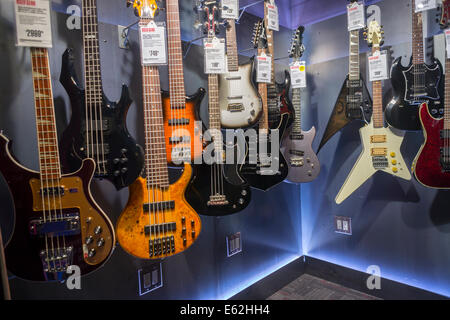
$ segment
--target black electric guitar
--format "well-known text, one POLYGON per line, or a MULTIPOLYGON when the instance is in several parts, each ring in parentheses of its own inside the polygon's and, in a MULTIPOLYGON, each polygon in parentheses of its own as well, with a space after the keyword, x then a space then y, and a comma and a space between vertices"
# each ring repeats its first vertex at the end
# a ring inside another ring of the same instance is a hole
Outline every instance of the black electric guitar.
MULTIPOLYGON (((208 74, 209 118, 209 131, 213 136, 210 146, 215 150, 209 154, 215 159, 211 159, 213 163, 207 164, 195 165, 194 170, 193 177, 187 188, 185 195, 186 199, 196 212, 203 215, 218 216, 226 215, 238 212, 247 207, 250 202, 251 196, 251 192, 249 187, 239 173, 239 166, 235 161, 234 164, 225 164, 226 154, 233 150, 238 159, 246 152, 237 148, 237 146, 228 146, 223 144, 221 132, 221 117, 219 99, 219 85, 218 74, 208 74)), ((218 1, 202 1, 201 5, 198 9, 202 17, 206 21, 203 25, 209 39, 214 39, 218 31, 218 21, 219 5, 218 1)), ((209 148, 207 147, 204 152, 208 152, 209 148)))
MULTIPOLYGON (((280 121, 274 130, 278 130, 279 138, 277 142, 278 148, 272 143, 272 134, 277 131, 271 130, 270 135, 269 132, 268 91, 268 83, 258 83, 258 88, 263 104, 263 115, 259 123, 259 135, 257 144, 249 143, 248 153, 245 162, 241 167, 241 174, 246 181, 253 187, 265 191, 284 181, 288 177, 289 169, 287 163, 279 147, 284 134, 287 128, 290 117, 288 113, 282 113, 280 121)), ((254 36, 253 41, 255 48, 258 48, 258 56, 267 51, 268 40, 267 42, 265 23, 264 21, 260 21, 255 24, 254 36)), ((274 75, 272 72, 272 84, 274 80, 274 75)))
MULTIPOLYGON (((343 84, 339 95, 334 107, 318 149, 318 153, 330 138, 341 129, 353 121, 361 121, 365 123, 369 123, 372 115, 372 101, 365 82, 360 72, 360 59, 359 44, 360 30, 354 30, 349 32, 349 40, 350 44, 349 57, 349 72, 343 84)), ((359 0, 350 0, 351 4, 359 0)))
POLYGON ((127 87, 123 85, 121 98, 119 102, 115 103, 108 100, 103 92, 100 63, 98 26, 96 0, 83 0, 83 21, 84 67, 85 90, 81 90, 75 75, 73 64, 72 50, 68 49, 64 52, 60 80, 70 97, 72 108, 72 113, 70 123, 64 132, 60 143, 62 168, 64 172, 70 172, 79 167, 84 158, 93 158, 97 163, 95 177, 107 179, 113 183, 118 190, 133 183, 142 171, 144 160, 143 150, 131 136, 126 127, 126 117, 131 101, 127 87))
POLYGON ((412 0, 412 56, 408 67, 403 67, 401 63, 401 57, 397 58, 394 62, 391 69, 391 80, 394 93, 394 97, 387 106, 385 112, 386 121, 393 127, 402 130, 421 130, 421 126, 419 116, 419 108, 423 102, 428 102, 428 108, 431 115, 436 118, 442 117, 444 112, 444 100, 443 75, 442 66, 438 59, 433 58, 433 63, 430 65, 425 64, 424 59, 422 13, 415 13, 415 0, 412 0))
POLYGON ((67 271, 70 266, 78 266, 82 275, 92 272, 105 263, 111 254, 115 244, 114 226, 92 197, 90 191, 90 185, 95 169, 95 162, 91 159, 84 159, 78 171, 65 175, 61 174, 51 80, 47 48, 31 48, 32 71, 40 172, 32 171, 20 165, 11 153, 11 143, 4 135, 0 133, 0 170, 7 183, 14 202, 15 214, 13 233, 6 246, 5 253, 8 270, 19 278, 35 281, 61 281, 67 278, 67 271))

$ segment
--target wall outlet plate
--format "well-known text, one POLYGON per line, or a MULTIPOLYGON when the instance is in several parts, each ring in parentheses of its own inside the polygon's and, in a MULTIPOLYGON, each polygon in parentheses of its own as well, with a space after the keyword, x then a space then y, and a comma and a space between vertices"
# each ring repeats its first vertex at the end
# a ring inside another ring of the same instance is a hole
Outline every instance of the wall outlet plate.
POLYGON ((162 263, 157 264, 153 264, 149 266, 144 267, 138 270, 139 291, 139 295, 142 296, 163 286, 162 263))
POLYGON ((238 232, 234 234, 226 237, 227 251, 227 256, 230 257, 242 251, 242 247, 241 232, 238 232))
POLYGON ((336 215, 334 220, 335 224, 335 232, 338 233, 349 235, 352 235, 352 231, 351 220, 353 220, 349 217, 337 216, 336 215))

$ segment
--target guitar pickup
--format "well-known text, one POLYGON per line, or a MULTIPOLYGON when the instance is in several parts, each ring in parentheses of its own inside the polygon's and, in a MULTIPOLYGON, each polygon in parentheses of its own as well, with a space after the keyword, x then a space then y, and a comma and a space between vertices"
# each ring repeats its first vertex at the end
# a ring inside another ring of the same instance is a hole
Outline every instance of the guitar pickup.
POLYGON ((143 205, 143 209, 145 213, 152 212, 162 211, 166 210, 170 210, 175 208, 175 201, 171 200, 173 201, 165 201, 161 202, 147 203, 143 205))
POLYGON ((43 188, 39 191, 40 195, 47 196, 63 196, 65 191, 64 188, 65 187, 51 187, 49 188, 43 188))
POLYGON ((387 156, 387 148, 373 148, 372 147, 371 152, 372 157, 377 156, 387 156))
POLYGON ((33 236, 43 236, 47 235, 58 236, 68 236, 77 235, 81 233, 80 221, 78 213, 70 213, 65 215, 62 217, 57 217, 53 218, 49 217, 44 222, 43 218, 34 219, 29 222, 29 233, 33 236))
POLYGON ((190 124, 190 120, 186 118, 181 118, 179 119, 170 119, 168 122, 169 126, 177 126, 188 125, 190 124))
POLYGON ((302 140, 304 139, 304 135, 302 134, 291 134, 290 137, 291 140, 302 140))
POLYGON ((359 88, 363 87, 363 83, 361 79, 359 80, 347 80, 347 88, 359 88))
POLYGON ((292 167, 302 167, 304 164, 304 158, 291 158, 290 163, 292 167))
POLYGON ((233 104, 229 104, 228 107, 228 111, 233 112, 240 112, 244 111, 245 108, 244 107, 242 103, 237 103, 233 104))
POLYGON ((153 235, 159 233, 163 233, 172 232, 176 231, 176 223, 174 222, 170 222, 172 223, 168 223, 153 225, 149 225, 144 227, 144 232, 146 236, 153 235))
POLYGON ((168 142, 176 144, 177 143, 190 143, 191 138, 189 137, 191 136, 181 136, 177 137, 170 137, 168 142))
POLYGON ((90 131, 88 132, 95 131, 102 131, 106 132, 110 130, 110 127, 109 120, 101 120, 103 121, 97 120, 88 120, 88 124, 87 125, 85 121, 82 125, 82 132, 90 131), (89 128, 88 130, 86 129, 89 128))
POLYGON ((387 136, 385 135, 374 135, 372 136, 371 137, 371 143, 386 143, 387 140, 387 136))
POLYGON ((300 157, 304 156, 305 152, 304 154, 304 151, 296 150, 291 150, 289 152, 291 155, 300 156, 300 157))
POLYGON ((226 80, 229 81, 237 80, 241 80, 243 78, 240 76, 237 76, 233 77, 226 77, 226 80))

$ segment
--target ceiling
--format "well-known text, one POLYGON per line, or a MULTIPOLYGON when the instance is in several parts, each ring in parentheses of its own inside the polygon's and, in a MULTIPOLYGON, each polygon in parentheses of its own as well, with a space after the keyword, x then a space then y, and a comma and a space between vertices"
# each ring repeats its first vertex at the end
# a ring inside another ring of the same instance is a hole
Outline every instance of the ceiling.
MULTIPOLYGON (((281 25, 290 29, 294 29, 301 25, 309 25, 336 16, 344 14, 346 11, 346 5, 350 2, 347 0, 276 0, 275 2, 279 9, 279 15, 280 25, 281 25)), ((245 10, 249 13, 261 17, 264 15, 264 8, 262 0, 240 0, 240 5, 241 9, 248 5, 249 7, 245 10), (252 6, 249 5, 255 4, 252 6)), ((366 0, 364 4, 370 5, 382 0, 366 0)))

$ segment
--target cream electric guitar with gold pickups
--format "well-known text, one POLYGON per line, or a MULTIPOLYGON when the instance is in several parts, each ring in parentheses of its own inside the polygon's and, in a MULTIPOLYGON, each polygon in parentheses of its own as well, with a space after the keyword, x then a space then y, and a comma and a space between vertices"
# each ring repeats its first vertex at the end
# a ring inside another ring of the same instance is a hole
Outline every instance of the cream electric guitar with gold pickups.
MULTIPOLYGON (((363 147, 363 150, 357 161, 335 199, 336 203, 340 204, 374 174, 378 171, 383 171, 403 179, 411 180, 411 175, 407 166, 400 152, 400 148, 403 141, 404 133, 390 127, 385 127, 384 122, 382 106, 382 85, 380 80, 373 82, 373 115, 371 123, 360 129, 360 135, 363 147)), ((372 21, 369 25, 366 36, 369 46, 372 46, 372 53, 379 53, 382 38, 382 33, 380 25, 376 21, 372 21)))

